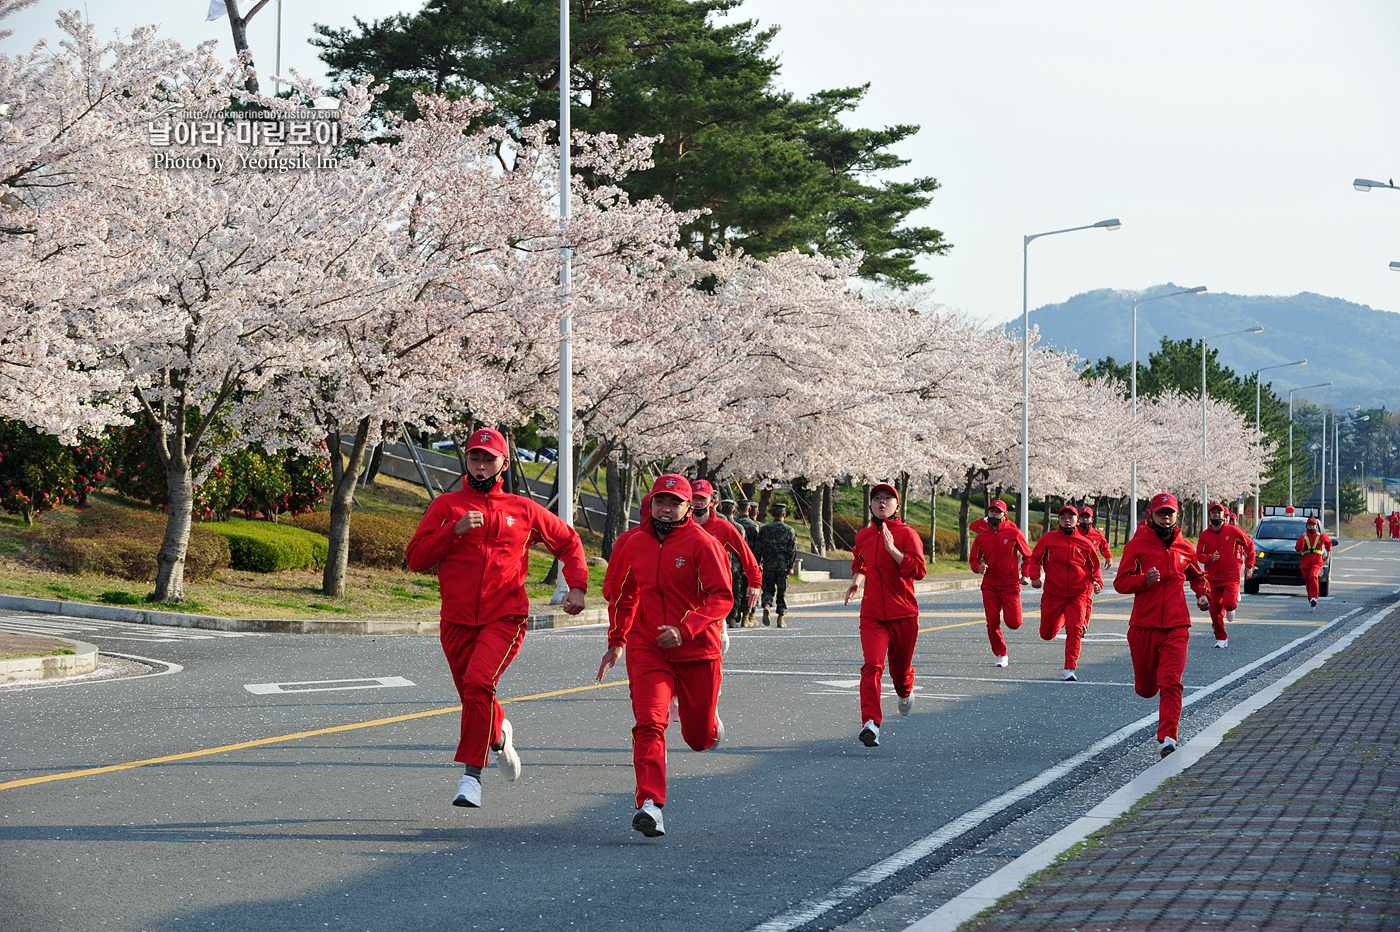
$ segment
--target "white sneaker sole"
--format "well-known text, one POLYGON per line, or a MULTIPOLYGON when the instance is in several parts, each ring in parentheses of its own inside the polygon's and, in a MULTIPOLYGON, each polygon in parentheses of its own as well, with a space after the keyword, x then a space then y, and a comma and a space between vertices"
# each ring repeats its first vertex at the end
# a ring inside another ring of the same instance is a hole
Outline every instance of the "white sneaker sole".
POLYGON ((632 828, 649 838, 665 836, 664 824, 660 823, 644 810, 637 810, 632 819, 632 828))
POLYGON ((513 745, 513 730, 509 719, 504 719, 502 726, 502 748, 498 753, 497 762, 498 768, 506 780, 514 783, 521 776, 522 764, 520 758, 513 745))

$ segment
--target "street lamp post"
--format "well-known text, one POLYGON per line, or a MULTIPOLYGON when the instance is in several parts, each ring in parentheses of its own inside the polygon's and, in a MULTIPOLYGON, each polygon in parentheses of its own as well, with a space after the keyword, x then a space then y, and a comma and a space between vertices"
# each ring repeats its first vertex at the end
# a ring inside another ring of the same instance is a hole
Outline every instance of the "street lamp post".
POLYGON ((1041 237, 1096 228, 1115 230, 1121 228, 1121 222, 1115 218, 1093 224, 1023 236, 1023 395, 1022 418, 1022 460, 1020 516, 1020 527, 1023 534, 1029 536, 1029 394, 1029 332, 1028 309, 1028 246, 1031 241, 1041 237))
POLYGON ((1332 386, 1332 381, 1301 387, 1289 390, 1289 489, 1288 504, 1290 508, 1294 506, 1293 478, 1293 393, 1300 391, 1315 388, 1332 386))
MULTIPOLYGON (((1184 295, 1194 295, 1207 291, 1206 285, 1197 287, 1145 298, 1135 299, 1133 303, 1132 328, 1133 333, 1132 340, 1131 402, 1133 423, 1135 429, 1137 399, 1137 345, 1138 319, 1137 310, 1139 305, 1150 301, 1184 295)), ((1129 535, 1137 528, 1137 462, 1135 458, 1131 461, 1130 474, 1130 494, 1129 535)), ((1134 429, 1134 444, 1137 436, 1134 429)))
MULTIPOLYGON (((1339 431, 1339 418, 1334 413, 1334 509, 1336 517, 1336 539, 1340 541, 1341 535, 1340 502, 1340 458, 1339 431)), ((1353 418, 1354 422, 1369 421, 1369 415, 1359 418, 1353 418)), ((1357 412, 1361 409, 1359 405, 1348 410, 1357 412)))
POLYGON ((1201 399, 1202 421, 1202 472, 1201 527, 1203 528, 1208 524, 1207 435, 1207 391, 1206 372, 1207 340, 1248 333, 1255 334, 1263 332, 1264 327, 1255 327, 1241 330, 1228 332, 1202 338, 1202 394, 1201 399))
MULTIPOLYGON (((573 437, 571 383, 571 341, 572 321, 569 306, 571 283, 571 251, 565 239, 570 211, 571 177, 570 152, 571 123, 570 100, 570 28, 568 0, 560 0, 560 103, 559 136, 560 265, 559 280, 564 311, 560 321, 559 422, 556 468, 558 483, 558 515, 568 526, 573 527, 573 437)), ((558 574, 556 589, 551 599, 552 604, 561 604, 568 591, 568 585, 561 570, 558 574)))
MULTIPOLYGON (((1295 366, 1306 366, 1307 360, 1303 359, 1297 361, 1262 368, 1256 371, 1256 436, 1261 432, 1261 423, 1260 410, 1261 402, 1260 373, 1267 370, 1295 366)), ((1260 483, 1256 480, 1256 490, 1254 508, 1255 527, 1257 528, 1260 517, 1260 483)))
MULTIPOLYGON (((1378 188, 1394 190, 1400 190, 1400 186, 1394 184, 1393 179, 1383 182, 1373 180, 1357 178, 1353 183, 1356 190, 1364 192, 1368 192, 1373 188, 1378 188)), ((1393 271, 1400 272, 1400 261, 1391 261, 1388 267, 1393 271)))

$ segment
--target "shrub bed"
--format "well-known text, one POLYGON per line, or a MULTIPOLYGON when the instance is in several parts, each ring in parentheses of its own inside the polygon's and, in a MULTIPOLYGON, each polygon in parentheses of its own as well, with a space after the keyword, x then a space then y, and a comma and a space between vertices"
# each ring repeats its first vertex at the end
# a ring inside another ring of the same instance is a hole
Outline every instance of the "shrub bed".
POLYGON ((265 573, 291 569, 324 567, 328 552, 328 541, 320 535, 300 528, 259 521, 244 521, 211 522, 202 527, 221 535, 227 542, 233 568, 265 573))
MULTIPOLYGON (((405 551, 420 519, 407 516, 378 515, 359 512, 353 514, 350 522, 349 545, 349 562, 354 565, 390 569, 402 567, 405 561, 405 551)), ((317 511, 294 517, 291 522, 298 527, 328 537, 330 526, 330 511, 317 511)))
MULTIPOLYGON (((50 558, 72 572, 101 574, 137 581, 154 581, 158 568, 157 555, 163 541, 166 525, 166 515, 99 504, 80 511, 77 525, 52 526, 33 532, 31 538, 37 548, 50 558)), ((225 538, 196 524, 191 530, 185 565, 185 578, 193 580, 205 579, 230 564, 230 548, 225 538)))

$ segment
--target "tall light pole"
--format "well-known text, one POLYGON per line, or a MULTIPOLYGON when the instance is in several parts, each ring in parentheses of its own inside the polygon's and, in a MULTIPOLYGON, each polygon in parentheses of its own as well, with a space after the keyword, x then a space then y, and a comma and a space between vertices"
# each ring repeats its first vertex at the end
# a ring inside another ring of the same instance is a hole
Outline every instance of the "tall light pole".
MULTIPOLYGON (((1336 518, 1336 539, 1340 540, 1341 534, 1340 503, 1340 459, 1339 432, 1339 417, 1334 414, 1334 510, 1336 518)), ((1353 422, 1368 421, 1370 416, 1365 416, 1361 418, 1353 418, 1353 422)), ((1359 405, 1349 409, 1351 411, 1357 411, 1361 409, 1359 405)))
POLYGON ((1207 340, 1248 333, 1255 334, 1263 332, 1264 327, 1255 327, 1241 330, 1228 332, 1202 338, 1202 393, 1201 397, 1202 419, 1202 476, 1201 525, 1202 529, 1208 524, 1207 437, 1207 391, 1206 372, 1207 340))
MULTIPOLYGON (((570 25, 568 0, 560 0, 560 59, 559 88, 560 98, 559 143, 560 290, 563 313, 560 320, 558 442, 556 469, 558 481, 558 515, 568 526, 573 527, 573 438, 571 380, 571 339, 572 323, 570 306, 571 251, 566 239, 570 211, 571 177, 570 152, 571 132, 570 91, 570 25)), ((557 577, 556 589, 550 601, 560 605, 569 590, 562 570, 557 577)))
MULTIPOLYGON (((1199 294, 1207 291, 1206 285, 1145 298, 1135 299, 1133 303, 1132 326, 1132 351, 1131 396, 1132 418, 1134 426, 1134 444, 1136 440, 1135 430, 1137 399, 1137 343, 1138 321, 1137 309, 1139 305, 1151 301, 1178 296, 1199 294)), ((1129 535, 1133 533, 1137 526, 1137 462, 1135 458, 1131 461, 1130 474, 1130 494, 1129 535)))
POLYGON ((1332 386, 1332 381, 1322 383, 1301 387, 1289 390, 1289 489, 1288 504, 1290 508, 1294 506, 1293 482, 1293 393, 1314 388, 1332 386))
POLYGON ((1028 303, 1028 246, 1031 241, 1041 237, 1096 228, 1115 230, 1121 228, 1121 222, 1115 218, 1087 225, 1024 236, 1023 242, 1023 361, 1022 452, 1021 497, 1019 521, 1023 535, 1029 536, 1029 508, 1030 504, 1029 485, 1029 338, 1028 303))
MULTIPOLYGON (((1261 402, 1260 373, 1267 370, 1295 366, 1306 366, 1307 360, 1303 359, 1288 363, 1265 367, 1256 371, 1256 436, 1261 432, 1261 423, 1260 410, 1261 402)), ((1260 483, 1256 480, 1256 490, 1254 508, 1255 527, 1257 528, 1260 518, 1260 483)))

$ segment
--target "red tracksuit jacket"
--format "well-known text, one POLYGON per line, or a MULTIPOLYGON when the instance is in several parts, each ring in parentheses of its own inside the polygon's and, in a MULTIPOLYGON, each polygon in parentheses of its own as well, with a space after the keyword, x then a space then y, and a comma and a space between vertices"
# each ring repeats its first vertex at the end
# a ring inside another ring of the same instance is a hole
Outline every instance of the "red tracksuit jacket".
POLYGON ((1091 541, 1076 530, 1067 534, 1056 527, 1041 536, 1031 555, 1025 562, 1025 573, 1033 580, 1040 578, 1042 566, 1045 570, 1044 594, 1053 597, 1072 598, 1090 594, 1095 583, 1102 585, 1100 563, 1091 541))
POLYGON ((1311 556, 1315 565, 1320 566, 1325 558, 1325 552, 1331 553, 1332 541, 1327 534, 1320 531, 1310 536, 1306 533, 1299 536, 1295 544, 1295 550, 1304 554, 1305 561, 1311 556))
POLYGON ((1111 560, 1112 554, 1106 536, 1096 528, 1091 526, 1087 528, 1077 528, 1078 532, 1089 539, 1093 548, 1102 561, 1111 560))
POLYGON ((1143 523, 1123 551, 1114 583, 1115 591, 1135 596, 1130 618, 1130 626, 1165 628, 1187 626, 1191 623, 1190 612, 1183 591, 1183 584, 1188 581, 1197 596, 1209 596, 1210 583, 1195 561, 1195 549, 1178 528, 1173 528, 1174 536, 1169 546, 1162 542, 1150 525, 1143 523), (1155 566, 1161 575, 1158 582, 1150 585, 1145 580, 1146 573, 1155 566))
POLYGON ((854 539, 852 573, 866 575, 865 590, 861 603, 860 618, 865 619, 892 621, 918 617, 919 609, 913 586, 913 582, 925 578, 927 569, 920 536, 896 517, 888 520, 895 546, 905 554, 903 560, 897 564, 886 550, 882 533, 878 525, 872 524, 857 531, 854 539))
POLYGON ((625 645, 630 651, 643 650, 661 654, 670 662, 713 660, 721 658, 721 627, 733 604, 728 558, 717 541, 688 517, 661 541, 649 521, 619 536, 610 560, 602 591, 610 604, 609 648, 625 645), (678 627, 683 642, 675 648, 661 648, 657 642, 659 625, 678 627))
POLYGON ((742 530, 712 510, 709 520, 700 527, 718 542, 724 550, 737 556, 751 587, 756 587, 755 581, 761 581, 762 576, 756 559, 752 551, 748 546, 742 530))
POLYGON ((1015 523, 1004 519, 995 530, 989 527, 978 533, 972 544, 969 555, 970 566, 975 571, 984 564, 987 568, 981 583, 981 588, 1019 588, 1021 575, 1021 559, 1031 554, 1031 548, 1015 523))
POLYGON ((428 508, 406 550, 407 565, 415 572, 425 572, 437 564, 442 607, 442 622, 477 626, 512 617, 529 615, 529 602, 524 587, 529 564, 528 549, 532 543, 541 542, 564 563, 563 574, 570 587, 587 590, 588 573, 584 550, 577 533, 556 516, 526 497, 503 492, 499 483, 491 492, 483 494, 469 487, 440 495, 428 508), (459 536, 452 529, 467 511, 482 511, 485 524, 459 536))
POLYGON ((1256 561, 1256 552, 1254 542, 1242 529, 1235 525, 1226 523, 1218 532, 1208 527, 1201 533, 1196 546, 1196 558, 1214 587, 1218 584, 1233 586, 1238 584, 1241 577, 1241 566, 1254 568, 1256 561), (1220 557, 1212 562, 1210 557, 1217 553, 1220 557))

